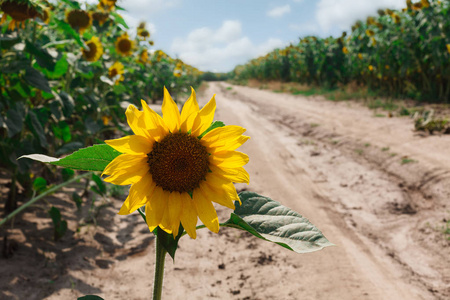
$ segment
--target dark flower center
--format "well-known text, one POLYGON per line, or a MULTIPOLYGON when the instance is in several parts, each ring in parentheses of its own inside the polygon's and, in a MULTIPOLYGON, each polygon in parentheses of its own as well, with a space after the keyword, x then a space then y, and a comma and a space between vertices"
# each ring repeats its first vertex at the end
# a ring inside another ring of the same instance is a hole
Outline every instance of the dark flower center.
POLYGON ((67 17, 67 20, 71 27, 78 30, 79 29, 83 29, 89 26, 90 22, 90 17, 88 13, 83 10, 73 10, 71 11, 70 11, 67 17))
POLYGON ((201 181, 204 180, 209 168, 209 155, 206 149, 197 138, 185 133, 171 133, 165 137, 159 142, 155 142, 152 150, 148 155, 148 163, 150 167, 150 172, 155 183, 167 191, 190 192, 199 187, 201 181))
POLYGON ((130 51, 131 49, 131 41, 127 39, 121 39, 118 44, 118 47, 121 52, 125 53, 130 51))
POLYGON ((89 60, 94 58, 97 52, 97 47, 95 43, 93 42, 88 42, 87 45, 89 49, 90 50, 87 50, 83 49, 84 56, 89 60))

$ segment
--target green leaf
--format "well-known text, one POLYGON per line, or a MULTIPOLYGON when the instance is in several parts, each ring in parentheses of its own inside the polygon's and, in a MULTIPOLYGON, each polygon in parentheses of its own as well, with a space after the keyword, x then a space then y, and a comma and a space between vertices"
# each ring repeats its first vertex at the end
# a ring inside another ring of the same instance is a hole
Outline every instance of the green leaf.
POLYGON ((63 2, 67 4, 72 8, 75 9, 79 9, 81 8, 79 3, 77 1, 67 0, 60 0, 63 2))
POLYGON ((27 67, 29 68, 26 68, 26 72, 24 78, 27 83, 32 86, 48 93, 51 93, 51 90, 47 80, 44 75, 40 72, 31 67, 27 67))
POLYGON ((296 212, 267 197, 262 196, 255 193, 246 191, 239 194, 242 205, 235 201, 236 209, 224 226, 236 228, 247 231, 257 237, 261 239, 275 243, 298 253, 307 253, 319 250, 332 245, 315 226, 306 219, 296 212))
POLYGON ((59 20, 55 18, 54 20, 57 25, 58 25, 57 28, 62 30, 69 35, 72 36, 79 45, 84 48, 86 47, 83 41, 78 33, 67 23, 63 21, 59 20))
POLYGON ((20 37, 18 36, 14 37, 0 37, 0 49, 9 49, 13 46, 21 41, 20 37))
POLYGON ((92 180, 95 182, 96 186, 97 187, 92 187, 92 190, 98 194, 101 195, 105 195, 106 193, 106 186, 102 179, 98 176, 94 174, 92 174, 92 180))
POLYGON ((25 115, 25 109, 21 103, 16 103, 13 107, 8 110, 6 114, 6 119, 5 123, 8 131, 8 137, 12 137, 18 133, 22 131, 25 115))
POLYGON ((62 174, 63 181, 67 181, 74 177, 75 173, 74 170, 66 168, 65 168, 61 170, 61 174, 62 174))
POLYGON ((109 13, 113 16, 115 21, 120 24, 124 26, 126 28, 124 29, 129 29, 129 28, 124 19, 118 14, 114 12, 109 13))
POLYGON ((63 55, 56 63, 54 69, 54 71, 50 71, 46 69, 42 69, 42 71, 48 78, 53 79, 58 79, 64 75, 65 75, 68 69, 69 64, 67 60, 67 56, 65 55, 63 55))
POLYGON ((61 159, 56 158, 40 154, 23 155, 17 159, 27 158, 46 163, 49 163, 54 165, 78 170, 93 171, 97 171, 102 172, 109 163, 115 158, 121 154, 121 153, 115 150, 111 147, 105 144, 101 144, 81 149, 61 159))
POLYGON ((78 210, 81 209, 82 202, 82 198, 77 194, 79 193, 73 192, 72 195, 72 199, 75 203, 77 207, 78 210))
POLYGON ((65 92, 61 92, 59 95, 63 105, 62 108, 63 113, 66 118, 70 117, 74 109, 75 105, 75 103, 73 99, 70 95, 65 92))
POLYGON ((105 144, 101 144, 81 149, 68 156, 57 161, 51 162, 51 164, 64 167, 81 170, 92 171, 98 171, 102 172, 109 163, 115 158, 121 154, 121 153, 115 150, 111 147, 105 144))
POLYGON ((217 128, 225 126, 225 124, 221 121, 214 121, 210 126, 210 127, 203 132, 199 137, 200 138, 202 138, 205 134, 214 129, 217 128))
POLYGON ((27 123, 29 128, 38 140, 41 147, 46 148, 48 147, 48 144, 46 138, 44 129, 38 119, 36 115, 33 111, 29 111, 27 119, 27 123))
POLYGON ((49 211, 50 216, 53 222, 54 228, 54 237, 55 241, 60 239, 65 233, 67 230, 67 222, 61 218, 61 214, 59 209, 53 206, 52 206, 50 210, 49 211))
POLYGON ((28 41, 25 41, 25 51, 35 56, 37 62, 40 67, 45 68, 53 72, 55 69, 55 65, 56 65, 53 58, 45 49, 39 48, 33 44, 28 41))
POLYGON ((34 180, 33 185, 33 190, 35 190, 37 192, 41 192, 45 190, 47 185, 47 181, 43 178, 42 177, 38 177, 34 180))
POLYGON ((88 295, 81 297, 77 298, 77 300, 104 300, 104 299, 98 296, 94 295, 88 295))

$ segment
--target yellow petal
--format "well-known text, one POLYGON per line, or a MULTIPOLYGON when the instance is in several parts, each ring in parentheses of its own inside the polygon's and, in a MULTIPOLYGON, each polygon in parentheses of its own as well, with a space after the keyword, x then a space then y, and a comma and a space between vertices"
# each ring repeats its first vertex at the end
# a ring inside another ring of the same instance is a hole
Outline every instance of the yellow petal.
POLYGON ((131 105, 129 105, 125 113, 127 118, 127 121, 130 127, 135 134, 135 135, 139 135, 144 137, 151 138, 148 134, 143 116, 143 112, 138 110, 135 106, 131 105))
POLYGON ((159 223, 156 223, 154 217, 152 217, 155 213, 151 206, 149 202, 148 201, 145 207, 146 222, 148 226, 150 231, 152 232, 155 228, 159 226, 159 223))
POLYGON ((143 107, 145 122, 146 120, 146 127, 148 131, 148 134, 155 140, 159 142, 161 139, 169 133, 169 130, 164 122, 163 118, 148 106, 148 105, 144 100, 140 100, 143 107))
POLYGON ((246 130, 245 128, 239 126, 233 125, 226 125, 228 126, 219 127, 212 130, 204 135, 201 140, 207 144, 209 146, 217 146, 217 144, 222 144, 224 140, 233 140, 242 135, 246 130))
POLYGON ((244 144, 251 137, 245 136, 240 136, 232 140, 226 140, 222 143, 215 145, 217 146, 208 147, 208 152, 214 154, 216 154, 223 151, 231 151, 235 150, 244 144))
POLYGON ((171 192, 170 195, 169 199, 168 206, 167 205, 172 231, 173 229, 173 234, 175 237, 179 234, 178 233, 180 222, 180 215, 183 207, 182 206, 181 194, 178 192, 171 192))
MULTIPOLYGON (((203 182, 200 186, 199 188, 201 189, 203 195, 210 195, 210 197, 209 197, 212 201, 229 208, 234 210, 235 208, 234 203, 232 199, 222 187, 218 189, 208 184, 206 183, 208 182, 203 182)), ((236 200, 238 199, 233 199, 236 200)))
POLYGON ((208 129, 212 122, 213 122, 215 110, 216 108, 215 96, 214 94, 212 98, 199 112, 197 118, 196 118, 192 127, 192 133, 194 136, 198 136, 202 133, 207 129, 208 129))
POLYGON ((213 232, 218 233, 219 229, 219 223, 216 211, 211 201, 203 194, 201 190, 197 188, 193 193, 193 202, 199 217, 205 226, 213 232))
POLYGON ((247 171, 242 167, 236 168, 222 168, 212 165, 208 166, 214 175, 215 174, 219 176, 232 182, 239 183, 245 183, 249 184, 249 175, 247 171))
POLYGON ((164 88, 164 97, 162 107, 163 118, 165 123, 171 132, 176 132, 180 127, 180 115, 179 110, 177 105, 174 101, 165 87, 164 88))
POLYGON ((195 119, 195 115, 199 110, 199 106, 196 99, 196 94, 193 88, 191 86, 191 95, 185 103, 184 103, 181 114, 181 128, 182 132, 186 132, 192 128, 195 119))
POLYGON ((210 163, 213 165, 226 168, 234 168, 241 167, 246 164, 248 163, 249 159, 248 155, 238 151, 226 151, 224 152, 217 153, 215 154, 210 156, 209 159, 210 163))
POLYGON ((116 150, 122 153, 138 155, 141 154, 147 154, 151 152, 153 143, 146 138, 142 136, 138 135, 133 135, 131 136, 126 136, 118 139, 110 140, 105 140, 106 145, 107 144, 116 150))
POLYGON ((154 191, 153 195, 149 199, 150 206, 149 211, 150 215, 148 217, 146 214, 147 223, 152 226, 159 226, 166 211, 167 204, 169 196, 169 192, 163 190, 161 187, 157 186, 154 191))
POLYGON ((181 199, 183 207, 180 217, 181 222, 184 228, 190 237, 194 239, 196 238, 197 213, 191 197, 188 193, 181 193, 181 199))
POLYGON ((228 180, 214 173, 208 173, 206 177, 206 184, 207 184, 212 187, 215 191, 225 193, 227 198, 232 201, 237 201, 241 202, 237 194, 234 184, 228 180))
POLYGON ((173 233, 173 230, 171 222, 170 217, 168 210, 168 204, 166 208, 166 209, 162 217, 160 225, 159 225, 161 229, 162 229, 168 233, 171 234, 173 233))
POLYGON ((103 180, 117 185, 126 185, 133 184, 139 181, 143 176, 149 172, 149 167, 147 163, 147 156, 140 156, 136 155, 122 154, 112 161, 105 169, 103 173, 111 175, 103 180))
POLYGON ((124 202, 119 212, 120 215, 127 215, 133 212, 147 203, 148 199, 152 195, 156 185, 152 179, 151 173, 147 173, 147 174, 143 176, 141 180, 131 186, 128 197, 124 202))

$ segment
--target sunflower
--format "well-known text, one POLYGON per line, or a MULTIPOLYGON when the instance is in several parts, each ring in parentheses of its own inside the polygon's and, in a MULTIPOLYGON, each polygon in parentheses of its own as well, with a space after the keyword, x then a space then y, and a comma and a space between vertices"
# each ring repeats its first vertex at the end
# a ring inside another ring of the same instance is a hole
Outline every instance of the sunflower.
POLYGON ((147 63, 149 59, 149 55, 147 49, 143 49, 140 53, 138 62, 143 63, 147 63))
POLYGON ((87 12, 83 10, 79 9, 75 9, 66 12, 66 22, 74 29, 78 31, 79 31, 81 35, 86 29, 90 27, 92 23, 92 19, 90 14, 87 12))
POLYGON ((104 26, 102 25, 107 21, 109 17, 109 13, 101 11, 95 11, 91 13, 91 16, 93 20, 97 21, 100 26, 104 26))
POLYGON ((89 49, 89 50, 82 48, 82 52, 83 56, 87 61, 94 62, 96 61, 102 56, 103 52, 103 48, 98 37, 93 36, 86 44, 89 49))
POLYGON ((127 215, 145 205, 146 218, 148 227, 152 231, 158 226, 168 233, 177 236, 181 224, 192 239, 196 237, 196 226, 198 217, 207 228, 216 233, 220 230, 217 214, 212 202, 234 209, 234 201, 239 199, 233 182, 249 182, 249 176, 243 167, 249 160, 247 155, 235 150, 250 138, 242 135, 246 130, 238 126, 224 126, 207 131, 213 120, 216 106, 214 96, 200 111, 194 89, 180 114, 177 106, 165 88, 162 108, 163 118, 156 113, 142 100, 143 112, 131 105, 127 108, 126 114, 128 123, 135 134, 118 139, 105 141, 109 146, 122 153, 107 166, 102 174, 111 175, 104 180, 119 185, 131 185, 129 194, 118 214, 127 215))
POLYGON ((150 37, 150 32, 146 29, 142 29, 137 31, 137 35, 144 40, 145 40, 150 37))
POLYGON ((360 53, 358 53, 358 57, 361 61, 363 59, 363 55, 360 53))
POLYGON ((108 77, 116 82, 115 83, 115 84, 119 84, 119 82, 124 80, 124 75, 123 77, 124 70, 124 66, 123 64, 119 62, 115 62, 108 70, 108 77))
POLYGON ((38 16, 38 11, 30 2, 26 1, 19 2, 14 0, 5 0, 0 4, 0 8, 4 13, 0 22, 0 25, 6 21, 8 14, 13 20, 9 23, 8 28, 9 30, 13 30, 17 27, 18 28, 21 24, 24 29, 25 21, 28 19, 34 18, 38 16))
POLYGON ((450 54, 450 44, 446 44, 446 47, 449 54, 450 54))
POLYGON ((37 16, 46 24, 49 24, 50 20, 51 13, 51 9, 49 7, 45 7, 47 8, 43 9, 42 13, 37 16))
POLYGON ((128 34, 125 32, 117 39, 115 44, 117 53, 121 54, 122 55, 127 56, 131 55, 131 53, 134 47, 134 43, 131 39, 130 41, 128 34))
POLYGON ((153 46, 154 45, 154 41, 150 40, 149 43, 150 46, 153 46))
POLYGON ((103 11, 108 12, 113 11, 115 9, 116 1, 114 0, 100 0, 97 6, 97 8, 103 11))
POLYGON ((342 50, 342 51, 344 54, 348 54, 349 52, 347 47, 343 47, 342 50))

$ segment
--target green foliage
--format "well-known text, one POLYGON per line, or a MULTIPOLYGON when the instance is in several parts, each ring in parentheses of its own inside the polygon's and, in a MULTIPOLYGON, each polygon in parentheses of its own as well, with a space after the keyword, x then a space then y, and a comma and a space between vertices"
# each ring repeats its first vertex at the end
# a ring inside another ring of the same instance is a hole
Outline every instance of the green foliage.
MULTIPOLYGON (((45 10, 49 18, 41 21, 41 15, 33 16, 24 21, 23 26, 11 26, 14 16, 7 16, 5 12, 6 21, 1 24, 0 39, 0 136, 2 143, 0 150, 0 167, 7 170, 12 180, 17 180, 28 192, 32 190, 30 176, 31 161, 25 160, 16 161, 18 157, 32 153, 53 156, 61 156, 93 144, 97 141, 111 138, 116 130, 127 132, 124 110, 130 103, 140 107, 140 100, 155 101, 160 99, 165 85, 176 98, 188 92, 190 86, 199 86, 201 72, 177 59, 173 59, 160 50, 154 52, 150 51, 152 43, 138 36, 132 41, 135 46, 128 55, 122 55, 116 48, 116 42, 128 27, 125 21, 116 11, 120 7, 99 8, 96 3, 81 5, 78 1, 64 0, 28 2, 31 12, 35 9, 40 13, 45 10), (73 9, 83 9, 92 18, 96 12, 106 15, 105 23, 100 22, 94 17, 92 24, 82 32, 68 23, 66 12, 73 9), (88 59, 82 49, 87 49, 92 37, 96 37, 103 48, 104 55, 99 55, 97 59, 88 59), (113 77, 109 69, 116 63, 123 65, 123 74, 113 77), (142 53, 148 54, 145 58, 142 53)), ((11 189, 9 197, 15 203, 15 193, 11 189)))
POLYGON ((47 185, 47 181, 43 178, 42 177, 38 177, 34 180, 33 185, 33 190, 37 192, 38 193, 42 192, 46 189, 47 185))
POLYGON ((275 243, 290 250, 300 253, 306 253, 320 250, 325 247, 333 245, 325 238, 319 229, 318 229, 305 218, 296 212, 267 197, 262 196, 255 193, 246 191, 239 194, 242 205, 235 201, 236 209, 224 226, 236 228, 247 231, 258 238, 275 243))
POLYGON ((67 222, 61 218, 61 214, 59 209, 53 206, 52 206, 50 210, 49 209, 49 214, 52 220, 54 227, 54 240, 56 241, 58 240, 66 233, 67 229, 67 222))
MULTIPOLYGON (((429 7, 410 6, 403 10, 386 10, 384 14, 368 18, 365 22, 359 21, 354 24, 351 33, 344 32, 341 37, 320 38, 313 36, 302 37, 298 43, 282 49, 277 49, 263 57, 252 60, 245 65, 238 66, 229 75, 237 82, 244 82, 249 79, 287 81, 299 82, 310 86, 330 88, 346 85, 350 83, 366 87, 380 95, 391 97, 407 97, 422 101, 442 102, 450 103, 450 1, 430 1, 429 7)), ((312 90, 297 93, 311 94, 312 90)), ((394 109, 383 105, 386 110, 394 109)))
POLYGON ((94 295, 88 295, 81 297, 77 298, 77 300, 104 300, 104 299, 98 296, 94 295))
POLYGON ((77 207, 78 210, 82 209, 81 208, 82 202, 82 198, 77 194, 79 193, 73 192, 72 195, 72 199, 75 203, 77 207))
MULTIPOLYGON (((64 167, 78 170, 91 171, 98 171, 102 172, 109 163, 121 153, 115 150, 111 147, 105 144, 101 144, 81 149, 57 161, 51 162, 51 164, 64 167)), ((96 180, 93 178, 94 182, 96 180)))

